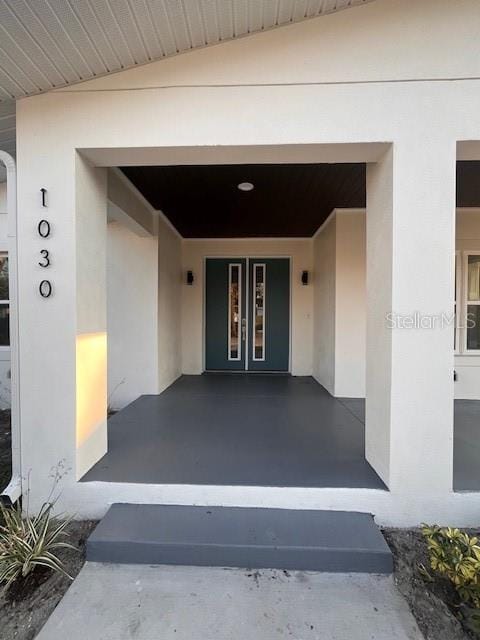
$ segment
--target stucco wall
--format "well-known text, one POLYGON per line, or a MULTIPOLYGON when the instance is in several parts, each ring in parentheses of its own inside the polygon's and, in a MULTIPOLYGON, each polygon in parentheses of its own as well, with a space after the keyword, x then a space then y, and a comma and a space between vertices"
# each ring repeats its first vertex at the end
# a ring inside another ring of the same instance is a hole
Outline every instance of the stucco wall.
POLYGON ((117 410, 136 399, 141 394, 153 394, 158 392, 158 365, 157 348, 158 338, 157 319, 158 297, 158 239, 154 237, 140 237, 117 222, 111 222, 107 228, 107 315, 108 337, 108 402, 110 407, 117 410))
POLYGON ((296 239, 250 239, 226 240, 184 240, 182 252, 183 275, 188 269, 194 272, 195 281, 193 286, 187 286, 183 277, 182 294, 182 373, 199 374, 204 370, 203 355, 204 336, 203 313, 204 278, 204 258, 217 256, 228 257, 291 257, 291 371, 293 375, 312 375, 312 319, 313 285, 305 286, 301 284, 301 272, 305 270, 312 271, 312 240, 296 239))
MULTIPOLYGON (((365 397, 366 300, 366 213, 361 210, 337 210, 332 216, 331 220, 316 237, 314 242, 315 270, 315 295, 318 300, 315 304, 315 336, 314 375, 336 397, 365 397), (333 252, 336 258, 331 258, 333 252)), ((459 399, 480 399, 480 355, 455 355, 455 368, 457 375, 455 386, 455 397, 459 399)), ((480 209, 457 210, 456 221, 456 250, 461 252, 467 250, 480 251, 480 209)))
POLYGON ((181 241, 178 235, 159 219, 158 236, 158 369, 159 373, 158 386, 158 392, 162 391, 174 381, 182 373, 181 328, 182 323, 181 306, 182 261, 181 252, 181 241))
POLYGON ((314 297, 313 362, 313 375, 333 396, 335 392, 335 312, 336 242, 336 217, 332 215, 325 225, 317 234, 313 242, 314 271, 313 276, 314 297))
MULTIPOLYGON (((480 140, 480 44, 477 34, 480 6, 476 0, 383 0, 341 13, 180 56, 120 74, 18 101, 17 136, 19 179, 19 271, 21 403, 22 407, 22 465, 31 472, 32 505, 38 504, 50 492, 50 467, 62 459, 67 467, 74 465, 75 393, 76 253, 86 249, 76 242, 75 155, 81 153, 99 166, 170 163, 359 161, 384 163, 386 145, 392 162, 384 166, 391 183, 371 185, 381 201, 390 235, 382 238, 380 219, 375 222, 381 252, 368 251, 370 257, 382 259, 376 290, 371 292, 368 317, 370 329, 393 304, 406 311, 416 308, 427 314, 450 308, 453 292, 452 264, 445 258, 453 253, 453 231, 456 142, 480 140), (36 257, 41 244, 32 231, 43 213, 37 197, 41 186, 48 186, 55 232, 49 243, 55 253, 54 279, 57 293, 48 302, 35 295, 39 274, 36 257), (431 228, 435 222, 435 243, 431 242, 431 228)), ((449 408, 453 397, 451 332, 431 332, 396 332, 384 360, 372 349, 368 376, 374 380, 377 399, 385 394, 392 408, 377 425, 391 440, 391 493, 355 490, 207 487, 145 487, 139 496, 138 486, 77 483, 71 474, 63 478, 60 507, 84 516, 99 516, 113 500, 263 506, 363 509, 377 514, 383 523, 410 524, 426 520, 465 524, 478 520, 480 495, 452 493, 451 476, 453 417, 449 408)), ((173 357, 168 370, 176 369, 173 357)))
POLYGON ((335 296, 336 302, 335 325, 335 397, 365 397, 366 323, 366 279, 365 275, 366 261, 366 221, 365 214, 359 211, 340 211, 336 214, 336 287, 335 296))

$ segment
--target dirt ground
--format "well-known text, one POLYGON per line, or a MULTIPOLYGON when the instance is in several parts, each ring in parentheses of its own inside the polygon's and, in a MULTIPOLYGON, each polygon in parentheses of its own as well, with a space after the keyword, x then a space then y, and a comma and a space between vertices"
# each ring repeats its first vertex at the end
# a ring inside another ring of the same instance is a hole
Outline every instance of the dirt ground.
MULTIPOLYGON (((71 584, 71 580, 58 574, 47 572, 39 575, 34 583, 30 582, 24 585, 22 589, 14 589, 5 594, 0 594, 0 634, 1 640, 33 640, 40 630, 71 584)), ((89 521, 71 522, 68 529, 69 537, 65 540, 76 547, 78 551, 64 549, 58 550, 58 556, 63 560, 66 571, 73 577, 78 574, 84 563, 85 542, 96 523, 89 521)))
POLYGON ((9 482, 11 475, 11 442, 10 419, 10 411, 0 411, 0 493, 9 482))
POLYGON ((412 530, 388 529, 383 531, 385 537, 394 555, 394 576, 397 587, 408 603, 426 640, 468 640, 478 637, 465 630, 457 617, 461 615, 458 598, 455 591, 447 581, 436 579, 430 582, 427 576, 422 575, 421 565, 425 566, 431 575, 426 544, 420 530, 412 530))

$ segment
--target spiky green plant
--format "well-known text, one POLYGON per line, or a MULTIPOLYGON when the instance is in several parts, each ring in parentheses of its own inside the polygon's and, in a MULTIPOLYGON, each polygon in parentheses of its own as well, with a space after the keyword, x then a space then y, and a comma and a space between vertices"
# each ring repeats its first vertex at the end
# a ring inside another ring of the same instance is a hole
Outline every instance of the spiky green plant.
POLYGON ((480 609, 480 549, 478 538, 456 528, 423 525, 422 532, 426 539, 430 558, 430 565, 432 570, 445 577, 451 582, 463 602, 473 606, 476 610, 480 609))
POLYGON ((69 548, 75 550, 73 546, 62 540, 67 534, 65 530, 71 519, 59 521, 53 520, 52 513, 54 503, 46 502, 42 506, 38 514, 34 516, 24 515, 20 506, 9 509, 0 503, 0 514, 4 522, 0 526, 0 583, 6 591, 12 583, 20 577, 24 578, 41 567, 45 567, 72 579, 65 570, 62 561, 56 556, 55 551, 60 548, 69 548))

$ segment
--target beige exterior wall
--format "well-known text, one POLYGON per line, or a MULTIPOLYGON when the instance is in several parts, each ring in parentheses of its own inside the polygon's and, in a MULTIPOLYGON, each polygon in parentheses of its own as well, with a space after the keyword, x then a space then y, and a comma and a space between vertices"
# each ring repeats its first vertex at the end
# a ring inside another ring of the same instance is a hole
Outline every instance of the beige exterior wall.
POLYGON ((182 307, 182 264, 181 239, 173 230, 160 220, 158 230, 158 369, 159 373, 158 382, 158 392, 161 392, 175 380, 182 372, 182 347, 181 343, 182 307))
MULTIPOLYGON (((79 286, 76 271, 97 224, 89 218, 90 232, 77 235, 75 157, 81 154, 98 167, 141 164, 363 161, 371 164, 369 197, 374 213, 367 247, 370 281, 367 319, 372 342, 367 357, 368 396, 375 400, 368 430, 375 468, 389 480, 390 492, 325 488, 145 486, 139 496, 138 485, 76 482, 74 473, 62 478, 59 507, 85 517, 99 517, 112 501, 353 509, 375 512, 383 524, 415 524, 427 520, 470 525, 478 515, 480 496, 452 492, 453 393, 451 331, 380 333, 385 313, 393 308, 408 312, 413 307, 428 315, 450 308, 453 293, 453 230, 457 141, 480 141, 480 64, 478 30, 480 6, 476 0, 382 0, 345 12, 198 51, 58 91, 18 101, 17 115, 19 223, 20 399, 22 406, 22 465, 30 472, 32 509, 39 505, 51 491, 50 469, 60 461, 75 469, 76 350, 78 307, 96 306, 97 288, 79 286), (49 243, 56 260, 51 272, 56 294, 47 301, 35 294, 41 271, 36 259, 42 244, 32 231, 43 213, 37 194, 47 184, 50 196, 49 214, 56 230, 49 243), (435 222, 435 243, 429 240, 435 222)), ((174 295, 187 295, 176 279, 183 266, 201 273, 196 265, 181 263, 174 238, 158 254, 165 262, 159 290, 167 291, 171 305, 160 307, 172 331, 178 314, 174 295)), ((295 331, 307 345, 313 328, 304 311, 295 331)), ((312 355, 298 352, 295 372, 308 371, 312 355)), ((166 380, 174 376, 178 344, 166 359, 166 380)), ((199 368, 199 317, 194 325, 197 359, 190 365, 199 368)), ((164 354, 178 338, 162 336, 164 354)), ((188 337, 188 318, 180 330, 188 337)), ((100 402, 106 401, 102 389, 96 390, 100 402)), ((309 286, 301 295, 314 297, 309 286)), ((306 309, 299 298, 293 307, 306 309)), ((475 146, 467 145, 473 159, 475 146)))
POLYGON ((366 219, 365 214, 358 210, 352 211, 339 211, 336 216, 336 286, 335 297, 336 303, 335 326, 335 397, 365 397, 366 325, 366 219))
POLYGON ((119 410, 142 394, 153 394, 158 392, 158 330, 157 319, 158 297, 158 237, 140 237, 118 222, 110 222, 107 228, 107 312, 108 356, 108 404, 111 409, 119 410))
POLYGON ((313 374, 317 381, 321 384, 333 395, 335 394, 335 328, 336 306, 335 302, 336 278, 336 216, 331 216, 317 234, 313 241, 314 266, 313 281, 314 292, 313 341, 313 374))
POLYGON ((182 372, 188 374, 200 374, 204 369, 204 324, 203 320, 204 278, 204 262, 206 257, 291 257, 291 371, 293 375, 312 375, 312 341, 313 289, 311 285, 305 286, 301 284, 301 273, 304 269, 312 273, 312 239, 243 239, 235 240, 223 239, 221 240, 182 240, 182 265, 184 277, 187 270, 194 271, 195 282, 193 286, 182 285, 182 372))
MULTIPOLYGON (((366 215, 364 210, 336 210, 314 240, 315 281, 314 348, 314 376, 336 397, 365 397, 366 315, 366 215)), ((480 399, 480 356, 476 354, 456 354, 455 359, 455 368, 457 375, 455 386, 455 398, 460 399, 480 399)), ((466 250, 480 251, 480 209, 457 209, 456 222, 456 250, 461 261, 466 250)), ((465 339, 462 330, 459 336, 460 342, 465 339)))

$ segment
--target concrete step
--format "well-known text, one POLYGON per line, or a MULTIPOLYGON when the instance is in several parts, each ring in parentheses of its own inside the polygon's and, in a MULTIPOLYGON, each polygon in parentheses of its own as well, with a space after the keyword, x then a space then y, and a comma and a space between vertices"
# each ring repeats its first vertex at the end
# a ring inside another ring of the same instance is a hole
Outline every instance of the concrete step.
POLYGON ((388 573, 392 572, 392 555, 382 535, 370 514, 354 512, 257 508, 201 507, 160 505, 114 504, 91 535, 87 543, 87 561, 135 564, 155 564, 285 569, 340 572, 388 573))

